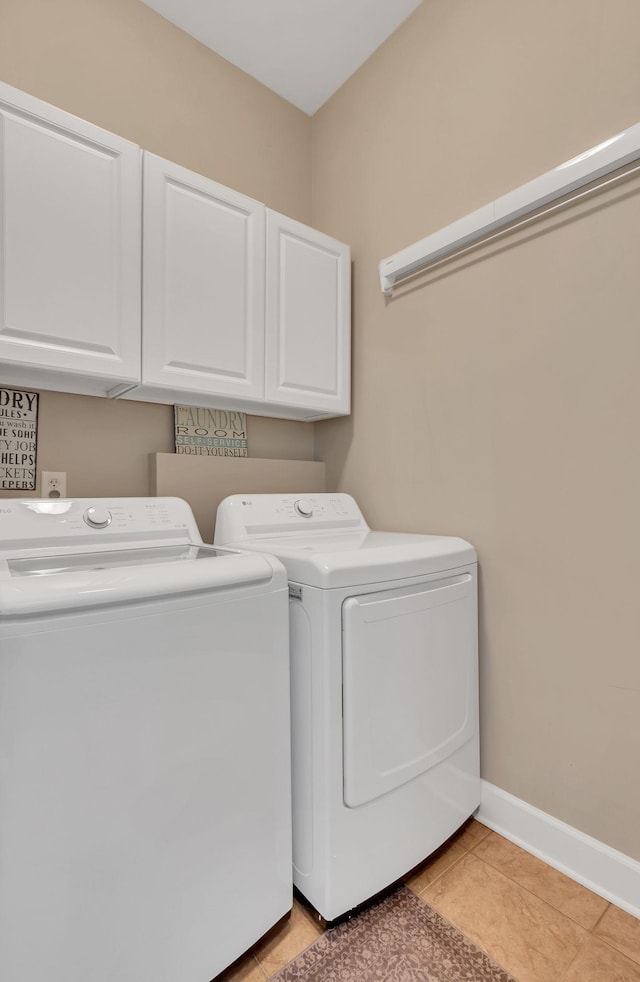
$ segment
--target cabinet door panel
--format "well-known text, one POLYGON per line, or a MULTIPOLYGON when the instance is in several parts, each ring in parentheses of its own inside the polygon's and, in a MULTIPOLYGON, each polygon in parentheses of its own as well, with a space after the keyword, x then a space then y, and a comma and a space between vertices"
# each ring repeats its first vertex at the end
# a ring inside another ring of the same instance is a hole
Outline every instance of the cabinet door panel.
POLYGON ((137 146, 8 87, 0 86, 0 142, 2 198, 2 264, 0 268, 0 355, 7 375, 11 364, 133 382, 140 378, 140 151, 137 146))
POLYGON ((261 398, 264 394, 264 205, 154 155, 144 154, 144 216, 145 246, 143 260, 143 383, 196 391, 261 398))
POLYGON ((266 395, 270 401, 316 409, 320 412, 348 413, 349 409, 350 285, 350 253, 347 246, 316 231, 281 215, 267 211, 266 395))

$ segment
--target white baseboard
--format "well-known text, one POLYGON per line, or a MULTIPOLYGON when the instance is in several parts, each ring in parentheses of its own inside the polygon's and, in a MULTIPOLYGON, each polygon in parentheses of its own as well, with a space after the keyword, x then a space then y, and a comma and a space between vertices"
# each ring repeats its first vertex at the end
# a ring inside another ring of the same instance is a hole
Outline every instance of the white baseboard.
POLYGON ((640 866, 639 862, 545 813, 486 781, 481 781, 481 803, 477 815, 479 821, 545 862, 636 917, 640 919, 640 866))

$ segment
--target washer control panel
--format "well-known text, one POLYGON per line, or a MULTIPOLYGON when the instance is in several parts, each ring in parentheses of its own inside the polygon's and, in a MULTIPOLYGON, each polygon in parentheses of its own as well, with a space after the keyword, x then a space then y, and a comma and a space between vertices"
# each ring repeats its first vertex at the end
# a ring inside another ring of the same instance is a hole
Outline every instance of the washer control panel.
POLYGON ((111 524, 112 518, 111 512, 107 508, 99 506, 90 506, 84 513, 83 518, 84 522, 91 528, 104 528, 111 524))
POLYGON ((294 510, 301 516, 305 518, 312 518, 314 511, 314 507, 313 502, 306 498, 302 498, 294 502, 294 510))
POLYGON ((0 541, 12 542, 21 539, 38 539, 44 547, 46 540, 65 538, 68 544, 83 537, 106 539, 147 538, 174 536, 194 537, 193 541, 202 541, 189 506, 179 498, 153 498, 9 499, 2 501, 0 509, 0 541))

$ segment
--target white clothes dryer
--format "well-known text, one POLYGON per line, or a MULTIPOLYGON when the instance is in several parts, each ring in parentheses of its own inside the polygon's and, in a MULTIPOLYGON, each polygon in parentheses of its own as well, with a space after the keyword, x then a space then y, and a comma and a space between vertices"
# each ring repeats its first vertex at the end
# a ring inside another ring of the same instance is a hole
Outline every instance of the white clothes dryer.
POLYGON ((0 503, 0 978, 9 982, 144 982, 207 982, 244 952, 292 907, 287 579, 283 566, 274 558, 204 546, 188 505, 176 498, 89 500, 5 500, 0 503))
POLYGON ((289 576, 292 696, 293 883, 328 922, 375 895, 423 860, 457 830, 479 805, 479 775, 476 554, 470 543, 454 537, 370 531, 354 499, 345 494, 281 495, 232 495, 219 504, 214 542, 274 555, 285 564, 289 576))

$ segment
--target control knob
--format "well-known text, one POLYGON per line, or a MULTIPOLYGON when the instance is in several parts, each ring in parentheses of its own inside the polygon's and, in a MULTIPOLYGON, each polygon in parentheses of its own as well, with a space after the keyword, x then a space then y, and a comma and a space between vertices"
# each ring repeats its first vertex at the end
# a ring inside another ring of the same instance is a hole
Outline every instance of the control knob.
POLYGON ((95 506, 90 506, 84 513, 83 518, 85 523, 92 528, 105 528, 111 523, 112 519, 111 513, 105 507, 95 506))
POLYGON ((295 511, 301 516, 305 518, 311 518, 314 510, 313 503, 308 499, 303 498, 298 500, 294 504, 295 511))

